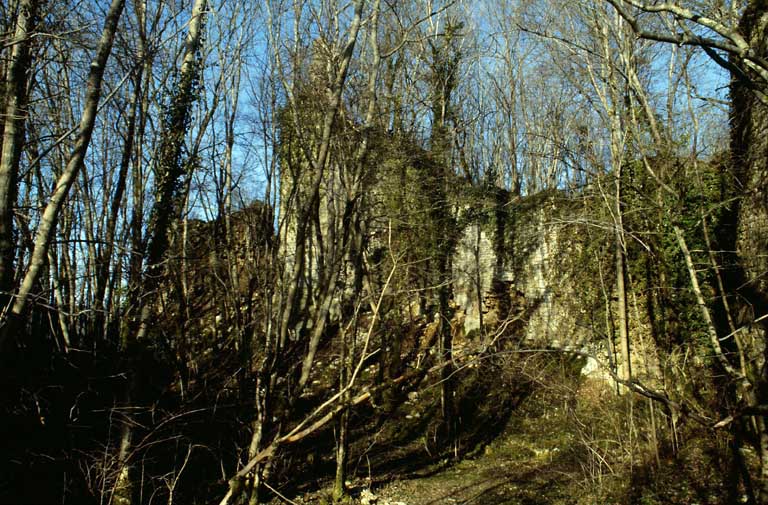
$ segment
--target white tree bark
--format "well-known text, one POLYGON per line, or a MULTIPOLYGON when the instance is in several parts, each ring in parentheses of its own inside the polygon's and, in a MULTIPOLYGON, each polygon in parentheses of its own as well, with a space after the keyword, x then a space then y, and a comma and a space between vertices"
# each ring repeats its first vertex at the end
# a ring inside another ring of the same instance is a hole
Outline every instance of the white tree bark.
POLYGON ((72 185, 83 164, 93 131, 102 88, 102 81, 107 61, 111 52, 119 20, 126 0, 113 0, 108 11, 96 54, 90 66, 84 108, 80 122, 78 135, 66 166, 58 180, 52 195, 41 217, 29 265, 11 309, 11 313, 3 318, 3 329, 0 333, 0 346, 7 335, 11 321, 22 315, 27 305, 29 297, 47 259, 48 252, 60 212, 72 185))
POLYGON ((26 76, 29 65, 29 41, 37 7, 37 0, 22 0, 19 6, 14 36, 11 42, 12 47, 10 60, 5 77, 6 90, 3 131, 0 158, 0 292, 0 309, 5 310, 9 300, 8 293, 12 288, 14 251, 15 247, 13 232, 13 209, 16 202, 17 180, 26 116, 26 76))

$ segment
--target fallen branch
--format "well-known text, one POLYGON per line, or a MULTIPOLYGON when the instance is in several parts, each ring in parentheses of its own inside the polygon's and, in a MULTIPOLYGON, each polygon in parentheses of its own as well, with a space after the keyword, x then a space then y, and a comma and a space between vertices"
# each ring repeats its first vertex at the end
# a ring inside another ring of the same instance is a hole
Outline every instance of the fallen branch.
MULTIPOLYGON (((301 441, 333 420, 348 408, 362 404, 378 393, 397 384, 407 381, 420 374, 423 370, 415 369, 375 388, 368 388, 347 403, 338 403, 332 409, 321 416, 323 410, 333 403, 331 399, 319 407, 288 433, 274 440, 264 449, 258 453, 240 470, 229 480, 229 490, 219 505, 229 505, 232 498, 239 494, 244 478, 259 464, 273 457, 281 446, 295 443, 301 441)), ((448 365, 445 363, 429 368, 426 373, 432 373, 448 365)), ((342 392, 336 394, 333 398, 337 398, 342 392)))
POLYGON ((743 407, 732 414, 714 424, 712 428, 719 429, 725 428, 738 419, 745 417, 758 416, 764 416, 768 415, 768 404, 762 404, 760 405, 743 407))

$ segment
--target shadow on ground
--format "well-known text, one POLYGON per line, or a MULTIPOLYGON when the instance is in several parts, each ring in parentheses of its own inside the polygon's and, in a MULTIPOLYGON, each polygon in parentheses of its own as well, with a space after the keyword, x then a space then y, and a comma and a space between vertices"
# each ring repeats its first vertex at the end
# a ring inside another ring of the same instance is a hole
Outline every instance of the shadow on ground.
MULTIPOLYGON (((390 394, 382 404, 364 404, 350 414, 352 440, 349 463, 350 480, 353 485, 361 483, 374 489, 381 488, 392 482, 410 479, 423 479, 443 474, 461 463, 487 458, 488 448, 507 430, 510 418, 535 387, 530 378, 515 372, 516 368, 509 363, 510 356, 479 356, 455 373, 456 442, 448 443, 441 439, 442 431, 439 377, 427 375, 420 378, 418 384, 409 384, 390 394)), ((314 494, 331 483, 335 469, 334 452, 336 431, 330 428, 291 449, 285 460, 295 477, 297 467, 307 477, 293 487, 286 478, 280 493, 293 498, 314 494)), ((488 486, 480 485, 476 493, 493 493, 493 487, 501 489, 505 484, 497 479, 506 473, 492 474, 488 475, 488 486)), ((510 478, 524 479, 525 475, 515 477, 510 470, 510 478)))

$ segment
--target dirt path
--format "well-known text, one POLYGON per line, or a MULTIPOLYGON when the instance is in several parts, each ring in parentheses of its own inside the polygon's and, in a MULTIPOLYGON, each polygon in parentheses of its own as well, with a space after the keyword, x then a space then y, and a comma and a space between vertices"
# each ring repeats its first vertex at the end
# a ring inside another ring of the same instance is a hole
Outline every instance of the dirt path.
POLYGON ((562 504, 576 503, 568 495, 566 482, 574 477, 565 471, 558 448, 544 445, 540 447, 507 439, 495 443, 487 448, 483 454, 473 459, 467 459, 445 469, 435 470, 428 474, 394 482, 374 491, 380 505, 433 505, 448 504, 507 505, 562 504))

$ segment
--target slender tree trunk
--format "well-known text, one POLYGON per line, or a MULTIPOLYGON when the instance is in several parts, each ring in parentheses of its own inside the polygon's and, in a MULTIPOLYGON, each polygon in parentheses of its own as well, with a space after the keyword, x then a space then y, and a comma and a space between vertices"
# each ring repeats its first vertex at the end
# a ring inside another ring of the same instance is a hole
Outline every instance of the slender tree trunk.
MULTIPOLYGON (((80 181, 74 182, 75 194, 82 194, 83 221, 87 252, 84 258, 86 265, 86 273, 79 283, 83 295, 79 298, 85 303, 87 294, 92 296, 95 291, 95 283, 98 270, 97 263, 99 255, 97 251, 96 243, 99 232, 96 227, 95 208, 95 202, 90 186, 89 177, 87 167, 83 165, 80 171, 80 181)), ((95 349, 99 340, 96 334, 98 326, 98 316, 94 310, 89 315, 84 333, 88 335, 93 341, 93 348, 95 349)), ((72 309, 77 306, 73 304, 72 309)), ((96 308, 92 303, 91 307, 96 308)))
MULTIPOLYGON (((51 279, 54 301, 57 307, 62 308, 66 306, 61 290, 60 281, 59 266, 55 248, 50 248, 48 259, 51 270, 51 279)), ((69 329, 69 322, 66 316, 62 310, 57 310, 56 314, 61 334, 61 342, 58 343, 59 351, 66 354, 71 344, 69 329)))
POLYGON ((95 304, 97 327, 104 328, 106 338, 105 322, 107 318, 105 310, 105 295, 110 277, 109 269, 113 256, 118 217, 122 204, 127 182, 128 171, 134 149, 138 104, 141 94, 141 85, 142 75, 137 75, 134 80, 134 87, 129 106, 127 130, 125 136, 118 173, 118 177, 112 197, 105 228, 104 244, 96 262, 96 275, 94 300, 95 304))
POLYGON ((180 218, 185 196, 178 191, 179 184, 189 169, 189 160, 183 159, 183 147, 191 114, 191 107, 196 99, 198 83, 202 69, 196 59, 202 37, 206 0, 195 0, 192 11, 179 78, 179 85, 173 97, 158 154, 159 155, 156 197, 149 220, 145 267, 146 274, 142 280, 140 289, 143 294, 140 304, 138 327, 135 337, 139 341, 146 335, 152 311, 152 302, 157 280, 161 273, 161 264, 169 244, 169 232, 174 221, 180 218))
POLYGON ((0 310, 7 310, 10 306, 10 295, 13 285, 13 265, 15 257, 15 241, 13 219, 18 189, 18 173, 21 156, 27 112, 27 76, 30 65, 29 47, 31 43, 31 36, 37 15, 38 0, 22 0, 19 5, 10 58, 5 77, 6 93, 1 104, 5 105, 0 158, 0 310))
MULTIPOLYGON (((268 428, 268 416, 270 411, 269 398, 270 400, 271 384, 270 375, 265 369, 257 374, 255 401, 255 408, 256 414, 252 424, 252 434, 248 452, 248 459, 250 460, 257 456, 263 448, 264 433, 268 428)), ((264 470, 264 465, 260 464, 252 471, 253 476, 250 490, 249 505, 258 505, 261 501, 261 493, 262 481, 264 470)))
MULTIPOLYGON (((153 308, 154 295, 162 272, 162 260, 168 249, 170 228, 173 222, 180 218, 184 196, 179 194, 178 188, 188 166, 188 160, 183 159, 183 147, 193 104, 196 99, 196 84, 200 76, 201 66, 196 60, 203 30, 203 17, 207 0, 195 0, 192 11, 179 78, 179 87, 171 98, 171 104, 159 149, 159 154, 156 197, 150 218, 148 232, 149 242, 147 247, 145 272, 136 287, 140 294, 132 296, 132 302, 137 304, 139 318, 136 325, 125 325, 121 339, 130 356, 137 344, 143 340, 147 333, 153 308)), ((133 429, 129 423, 124 423, 121 430, 121 443, 118 457, 121 470, 116 486, 115 503, 122 505, 132 505, 136 487, 128 457, 134 449, 132 445, 133 429)), ((137 387, 135 374, 131 374, 123 400, 125 406, 137 400, 137 387)))
MULTIPOLYGON (((335 476, 332 493, 332 498, 335 504, 341 502, 345 494, 345 484, 347 473, 347 465, 349 445, 348 434, 348 409, 345 409, 339 418, 337 424, 338 430, 336 444, 336 463, 335 476)), ((348 335, 346 331, 342 335, 341 342, 339 376, 339 388, 343 388, 346 384, 348 376, 349 359, 348 352, 348 335)), ((348 403, 349 399, 349 394, 345 393, 341 399, 344 404, 348 403)))
POLYGON ((11 312, 4 320, 4 326, 0 333, 0 348, 4 339, 13 331, 14 321, 20 319, 28 302, 28 298, 37 282, 46 261, 58 218, 70 189, 84 161, 94 128, 99 100, 101 95, 102 81, 107 61, 111 51, 119 19, 126 0, 113 0, 107 14, 104 27, 95 56, 90 66, 83 112, 75 145, 65 168, 58 180, 52 195, 40 219, 34 246, 31 255, 29 267, 23 279, 16 298, 13 303, 11 312))
MULTIPOLYGON (((131 205, 132 213, 129 226, 131 247, 128 262, 128 294, 124 316, 119 326, 119 333, 120 347, 126 349, 134 323, 138 318, 137 312, 141 310, 141 290, 144 243, 143 229, 144 225, 145 176, 143 170, 144 144, 146 128, 149 117, 150 96, 149 89, 151 83, 153 63, 148 58, 144 63, 143 68, 142 89, 135 143, 136 152, 133 157, 131 179, 131 205)), ((137 2, 137 6, 142 6, 138 11, 140 25, 142 33, 145 22, 145 10, 142 2, 137 2)))
MULTIPOLYGON (((430 81, 431 79, 431 113, 432 117, 431 146, 432 162, 426 177, 429 185, 432 228, 432 248, 435 255, 438 311, 439 324, 438 347, 441 363, 440 397, 443 426, 443 442, 452 443, 456 429, 454 390, 451 323, 452 319, 452 309, 450 303, 453 295, 451 259, 455 240, 455 224, 449 200, 448 189, 451 183, 451 159, 452 143, 449 128, 449 122, 452 118, 452 94, 456 86, 458 66, 461 58, 460 49, 453 46, 454 38, 448 35, 443 46, 431 45, 432 55, 430 81)), ((454 29, 450 27, 446 31, 450 32, 454 29)))
POLYGON ((619 345, 621 357, 621 371, 620 376, 623 380, 631 381, 632 377, 631 356, 627 303, 625 251, 623 225, 622 176, 621 162, 615 167, 616 175, 616 198, 615 217, 616 221, 615 244, 616 269, 617 314, 619 330, 619 345))

